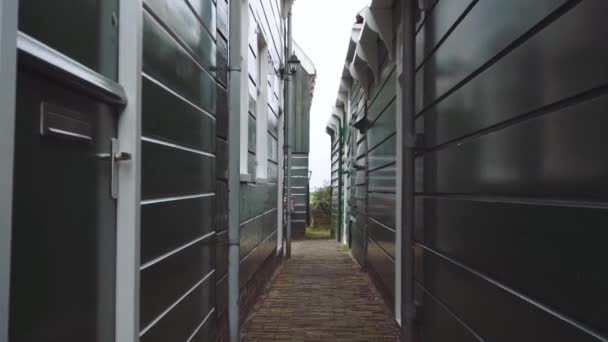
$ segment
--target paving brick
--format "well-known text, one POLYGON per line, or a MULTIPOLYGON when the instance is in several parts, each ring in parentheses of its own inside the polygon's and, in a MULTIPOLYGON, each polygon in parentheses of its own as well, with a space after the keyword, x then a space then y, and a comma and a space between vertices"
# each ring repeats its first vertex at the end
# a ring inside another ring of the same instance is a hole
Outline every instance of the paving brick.
POLYGON ((270 288, 263 294, 255 305, 252 314, 244 325, 241 337, 246 342, 263 341, 398 341, 398 327, 380 295, 373 287, 366 273, 362 272, 346 252, 339 251, 337 242, 331 240, 307 240, 295 242, 292 247, 292 258, 285 262, 270 288))

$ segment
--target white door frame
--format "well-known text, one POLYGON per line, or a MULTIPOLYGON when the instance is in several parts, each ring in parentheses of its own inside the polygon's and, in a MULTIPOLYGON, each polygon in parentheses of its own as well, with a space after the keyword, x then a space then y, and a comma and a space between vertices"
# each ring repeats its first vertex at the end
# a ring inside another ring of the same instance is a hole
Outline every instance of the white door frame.
POLYGON ((141 186, 141 86, 143 38, 143 7, 142 0, 119 0, 119 84, 123 87, 126 94, 128 103, 123 112, 119 114, 118 129, 119 151, 129 152, 132 157, 130 162, 120 163, 118 173, 117 228, 116 256, 115 342, 139 342, 139 294, 140 262, 140 208, 141 186))
POLYGON ((12 212, 13 184, 14 154, 16 78, 16 71, 18 12, 18 1, 12 0, 0 0, 0 108, 2 108, 0 115, 0 162, 0 342, 8 341, 8 329, 10 282, 11 254, 12 212))

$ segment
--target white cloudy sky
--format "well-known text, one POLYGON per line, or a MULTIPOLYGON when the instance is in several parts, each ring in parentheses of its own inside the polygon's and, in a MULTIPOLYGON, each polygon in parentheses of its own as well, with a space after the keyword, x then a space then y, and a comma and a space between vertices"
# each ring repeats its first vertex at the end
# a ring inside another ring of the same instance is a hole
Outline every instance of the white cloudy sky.
POLYGON ((335 101, 351 30, 357 13, 368 4, 370 0, 296 0, 293 9, 293 36, 295 40, 315 64, 317 71, 317 78, 311 112, 310 167, 312 171, 311 190, 322 185, 330 180, 330 138, 325 132, 325 128, 335 101))

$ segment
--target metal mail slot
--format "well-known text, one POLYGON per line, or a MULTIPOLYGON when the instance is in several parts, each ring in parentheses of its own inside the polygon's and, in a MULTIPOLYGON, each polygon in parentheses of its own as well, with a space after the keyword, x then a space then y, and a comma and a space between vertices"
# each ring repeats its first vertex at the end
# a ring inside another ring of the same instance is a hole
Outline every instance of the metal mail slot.
POLYGON ((87 142, 92 141, 91 124, 84 120, 84 115, 80 113, 55 105, 43 102, 41 106, 41 135, 46 136, 55 136, 72 140, 87 142))

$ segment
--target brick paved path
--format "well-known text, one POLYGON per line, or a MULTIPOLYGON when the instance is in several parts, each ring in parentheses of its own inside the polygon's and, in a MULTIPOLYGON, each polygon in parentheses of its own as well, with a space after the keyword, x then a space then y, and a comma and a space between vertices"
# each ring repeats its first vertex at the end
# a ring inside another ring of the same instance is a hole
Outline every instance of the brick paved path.
POLYGON ((347 253, 338 250, 338 244, 332 240, 307 240, 294 243, 292 250, 292 259, 286 262, 270 288, 260 299, 255 308, 253 314, 243 328, 241 341, 397 341, 398 331, 393 319, 376 290, 371 287, 367 275, 356 266, 347 253))

